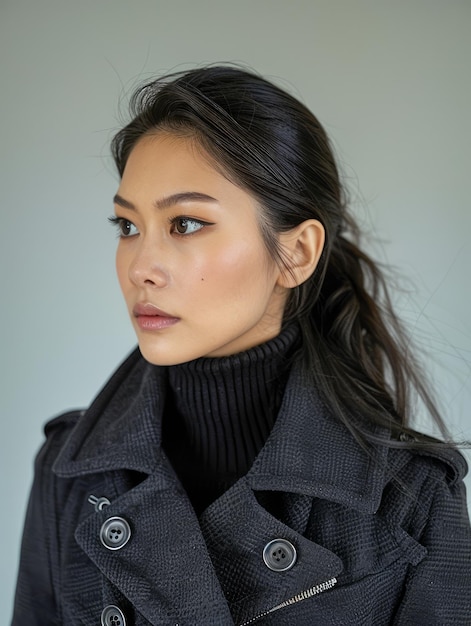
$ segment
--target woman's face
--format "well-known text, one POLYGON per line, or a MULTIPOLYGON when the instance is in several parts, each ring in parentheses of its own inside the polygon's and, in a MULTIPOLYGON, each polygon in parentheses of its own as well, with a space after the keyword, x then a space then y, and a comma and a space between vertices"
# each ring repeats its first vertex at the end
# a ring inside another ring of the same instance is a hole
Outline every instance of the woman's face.
POLYGON ((143 357, 153 364, 170 365, 185 362, 200 357, 218 357, 234 354, 269 340, 279 333, 287 291, 277 284, 281 272, 266 251, 257 221, 257 203, 249 194, 230 182, 213 168, 191 139, 178 138, 168 133, 161 132, 140 139, 129 156, 115 201, 120 239, 117 252, 117 270, 120 283, 143 357))

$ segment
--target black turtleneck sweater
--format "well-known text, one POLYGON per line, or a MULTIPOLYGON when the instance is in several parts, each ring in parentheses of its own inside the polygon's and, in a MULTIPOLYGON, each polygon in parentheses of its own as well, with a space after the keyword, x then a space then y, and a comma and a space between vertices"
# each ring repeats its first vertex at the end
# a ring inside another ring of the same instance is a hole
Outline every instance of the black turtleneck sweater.
POLYGON ((220 358, 202 358, 168 368, 169 378, 169 392, 164 414, 163 433, 163 446, 197 513, 201 513, 206 507, 247 472, 266 440, 274 424, 281 402, 291 363, 297 347, 299 334, 297 326, 291 325, 282 331, 276 338, 242 353, 220 358))

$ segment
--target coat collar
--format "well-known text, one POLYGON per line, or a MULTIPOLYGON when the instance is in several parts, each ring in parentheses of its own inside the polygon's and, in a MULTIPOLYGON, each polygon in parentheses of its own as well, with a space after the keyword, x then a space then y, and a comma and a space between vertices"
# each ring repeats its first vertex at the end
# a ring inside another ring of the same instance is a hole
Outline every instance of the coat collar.
MULTIPOLYGON (((294 364, 286 389, 282 405, 273 430, 246 477, 249 485, 253 490, 283 491, 331 500, 360 511, 372 513, 378 509, 385 479, 387 448, 380 448, 376 461, 372 460, 358 444, 345 426, 331 415, 306 380, 300 367, 294 364)), ((78 421, 55 463, 53 472, 62 477, 71 477, 107 471, 126 469, 148 474, 159 474, 162 485, 173 479, 161 447, 161 421, 166 389, 166 369, 147 364, 136 349, 115 373, 91 406, 78 421)))
MULTIPOLYGON (((387 447, 379 447, 374 458, 361 447, 344 424, 329 411, 303 373, 301 367, 294 367, 288 383, 279 415, 270 436, 247 476, 250 486, 255 490, 280 490, 330 500, 364 512, 373 513, 378 509, 384 485, 388 453, 387 447)), ((386 431, 375 430, 375 434, 386 439, 386 431)))

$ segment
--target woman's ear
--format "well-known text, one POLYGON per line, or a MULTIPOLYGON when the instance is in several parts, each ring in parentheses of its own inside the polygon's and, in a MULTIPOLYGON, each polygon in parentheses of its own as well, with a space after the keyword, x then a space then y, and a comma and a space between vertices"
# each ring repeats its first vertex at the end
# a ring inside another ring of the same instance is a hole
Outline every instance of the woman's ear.
POLYGON ((277 285, 291 289, 305 282, 312 275, 315 270, 323 250, 325 239, 325 231, 323 225, 317 220, 311 219, 303 222, 296 227, 288 231, 283 233, 279 236, 285 267, 280 274, 277 285))

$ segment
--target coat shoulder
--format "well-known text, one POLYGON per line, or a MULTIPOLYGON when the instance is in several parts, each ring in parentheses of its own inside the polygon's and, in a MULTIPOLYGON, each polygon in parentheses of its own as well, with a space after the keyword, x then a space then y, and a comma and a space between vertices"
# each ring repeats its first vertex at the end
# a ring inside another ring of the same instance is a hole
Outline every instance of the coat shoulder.
POLYGON ((39 452, 36 459, 36 466, 41 465, 43 469, 49 470, 54 463, 60 451, 70 435, 79 420, 86 411, 81 409, 74 409, 63 413, 46 422, 44 426, 44 432, 46 439, 39 452))
POLYGON ((434 448, 415 448, 396 450, 391 450, 391 455, 400 466, 411 463, 416 467, 421 467, 425 474, 431 474, 441 478, 451 487, 462 482, 468 471, 468 465, 466 460, 462 454, 453 446, 442 445, 438 445, 434 448))

